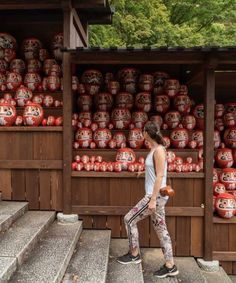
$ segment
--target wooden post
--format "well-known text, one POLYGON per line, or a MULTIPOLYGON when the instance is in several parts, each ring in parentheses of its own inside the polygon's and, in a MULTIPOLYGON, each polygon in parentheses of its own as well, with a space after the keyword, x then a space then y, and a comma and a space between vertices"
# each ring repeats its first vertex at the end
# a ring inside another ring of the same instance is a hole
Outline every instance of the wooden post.
MULTIPOLYGON (((67 214, 71 213, 72 206, 71 197, 71 174, 72 152, 72 145, 73 137, 71 120, 72 114, 72 73, 71 68, 72 70, 71 54, 65 51, 63 54, 63 213, 67 214)), ((71 0, 63 0, 61 1, 63 12, 63 27, 64 43, 64 47, 69 48, 75 48, 77 44, 79 36, 83 44, 87 46, 87 36, 83 28, 79 18, 76 11, 72 6, 71 0)))
MULTIPOLYGON (((70 53, 64 52, 63 55, 63 213, 67 214, 71 214, 71 174, 72 152, 72 126, 71 122, 72 106, 72 83, 71 62, 71 58, 70 53)), ((63 15, 63 25, 64 43, 64 47, 69 48, 73 46, 73 37, 72 33, 73 29, 73 16, 71 12, 70 5, 69 1, 62 1, 63 15)))
POLYGON ((213 192, 212 188, 213 172, 214 145, 213 141, 214 131, 214 116, 215 94, 215 76, 216 60, 212 59, 207 62, 205 69, 205 84, 204 107, 204 142, 204 169, 205 177, 204 181, 205 193, 205 213, 204 224, 205 228, 204 231, 204 260, 212 260, 213 244, 213 192))

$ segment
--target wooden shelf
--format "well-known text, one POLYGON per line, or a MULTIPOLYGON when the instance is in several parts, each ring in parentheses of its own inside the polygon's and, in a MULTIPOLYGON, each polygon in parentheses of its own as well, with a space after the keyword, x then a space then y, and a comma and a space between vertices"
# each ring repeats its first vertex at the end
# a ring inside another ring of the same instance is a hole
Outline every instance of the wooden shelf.
POLYGON ((222 224, 236 224, 236 216, 234 216, 234 217, 230 219, 226 219, 218 216, 213 216, 213 223, 222 224))
POLYGON ((62 132, 63 128, 62 126, 44 126, 46 127, 40 126, 36 127, 26 126, 17 126, 7 127, 1 126, 0 128, 0 132, 62 132))
MULTIPOLYGON (((57 117, 62 116, 63 114, 63 108, 61 107, 43 107, 44 115, 46 117, 50 116, 51 115, 57 117)), ((24 111, 24 107, 16 107, 16 111, 17 115, 21 115, 22 116, 24 111)))
MULTIPOLYGON (((64 92, 60 91, 54 91, 56 92, 48 91, 32 91, 33 95, 40 94, 46 95, 49 94, 53 95, 54 94, 61 94, 64 92)), ((6 93, 14 94, 17 92, 15 91, 8 90, 4 91, 0 91, 0 95, 4 95, 6 93)))
MULTIPOLYGON (((107 148, 102 149, 102 148, 91 149, 89 148, 81 148, 77 149, 73 149, 73 152, 83 152, 87 150, 90 152, 108 152, 115 152, 119 149, 117 148, 113 149, 107 148)), ((178 153, 183 153, 190 152, 190 153, 194 152, 198 153, 198 149, 177 149, 169 148, 168 151, 172 151, 178 153)), ((134 152, 145 153, 147 153, 151 150, 147 149, 133 149, 134 152)))
MULTIPOLYGON (((102 177, 117 178, 137 178, 136 173, 128 172, 102 172, 88 171, 90 172, 84 171, 73 171, 71 175, 73 176, 71 177, 92 177, 97 178, 102 177)), ((201 172, 197 173, 193 172, 189 173, 180 173, 170 172, 172 173, 168 173, 168 178, 204 178, 204 173, 201 172)), ((144 175, 143 175, 138 178, 144 178, 144 175)))

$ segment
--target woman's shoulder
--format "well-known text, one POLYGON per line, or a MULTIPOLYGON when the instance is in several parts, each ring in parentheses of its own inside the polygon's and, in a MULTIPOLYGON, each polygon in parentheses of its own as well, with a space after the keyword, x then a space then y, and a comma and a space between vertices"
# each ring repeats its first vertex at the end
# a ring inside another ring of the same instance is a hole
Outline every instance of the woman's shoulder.
POLYGON ((153 151, 155 153, 153 154, 158 153, 166 153, 166 148, 162 145, 157 145, 154 149, 153 151))

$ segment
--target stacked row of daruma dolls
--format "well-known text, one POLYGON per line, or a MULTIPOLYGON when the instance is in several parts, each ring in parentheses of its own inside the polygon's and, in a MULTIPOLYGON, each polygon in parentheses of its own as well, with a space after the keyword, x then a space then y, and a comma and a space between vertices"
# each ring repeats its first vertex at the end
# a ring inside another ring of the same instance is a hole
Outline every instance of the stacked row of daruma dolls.
MULTIPOLYGON (((44 119, 44 114, 43 107, 62 107, 62 99, 55 98, 54 93, 62 89, 61 65, 62 55, 60 48, 63 46, 63 34, 61 33, 55 35, 52 39, 50 50, 45 48, 40 40, 33 37, 24 39, 22 43, 18 44, 15 38, 11 35, 7 33, 0 33, 0 90, 2 93, 0 101, 0 126, 37 126, 42 125, 57 126, 62 125, 62 117, 58 117, 50 116, 44 119), (23 116, 17 115, 17 111, 16 107, 25 107, 23 116)), ((78 85, 78 78, 72 79, 77 83, 76 88, 78 85)))
MULTIPOLYGON (((93 69, 84 71, 80 79, 77 101, 78 112, 72 115, 72 124, 75 130, 75 139, 73 145, 75 149, 82 148, 87 149, 102 148, 118 149, 115 162, 112 169, 111 161, 106 168, 105 162, 101 167, 95 166, 95 171, 118 171, 127 170, 133 172, 139 170, 132 158, 130 164, 124 168, 116 163, 122 162, 126 163, 130 155, 135 155, 132 149, 149 148, 149 144, 144 140, 142 131, 146 122, 150 120, 156 121, 162 128, 167 149, 168 172, 198 172, 203 169, 203 151, 204 109, 203 104, 196 104, 193 97, 189 95, 187 85, 181 85, 177 79, 172 79, 166 72, 155 72, 151 74, 141 73, 135 68, 123 68, 116 74, 108 72, 103 75, 101 71, 93 69), (182 149, 187 148, 199 150, 198 161, 194 163, 190 155, 184 160, 169 148, 182 149)), ((220 103, 215 103, 215 121, 214 142, 215 156, 214 161, 215 167, 222 168, 217 182, 213 184, 214 194, 217 194, 217 188, 225 187, 224 194, 218 194, 217 198, 214 197, 214 207, 220 216, 231 218, 235 213, 236 168, 232 168, 236 162, 236 102, 232 101, 224 104, 220 103)), ((73 169, 90 171, 94 169, 89 160, 85 165, 81 160, 73 164, 73 169)))

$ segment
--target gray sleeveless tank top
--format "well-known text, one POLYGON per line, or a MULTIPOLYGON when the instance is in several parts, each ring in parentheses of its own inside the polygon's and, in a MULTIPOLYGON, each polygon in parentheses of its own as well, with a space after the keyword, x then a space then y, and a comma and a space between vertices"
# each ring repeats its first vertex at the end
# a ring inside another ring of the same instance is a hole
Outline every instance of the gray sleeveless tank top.
MULTIPOLYGON (((153 191, 154 185, 156 178, 156 174, 154 165, 153 160, 153 156, 155 149, 154 149, 150 151, 145 161, 145 191, 147 195, 151 195, 153 191)), ((166 186, 167 172, 167 159, 165 162, 164 173, 161 184, 161 188, 165 187, 166 186)))

